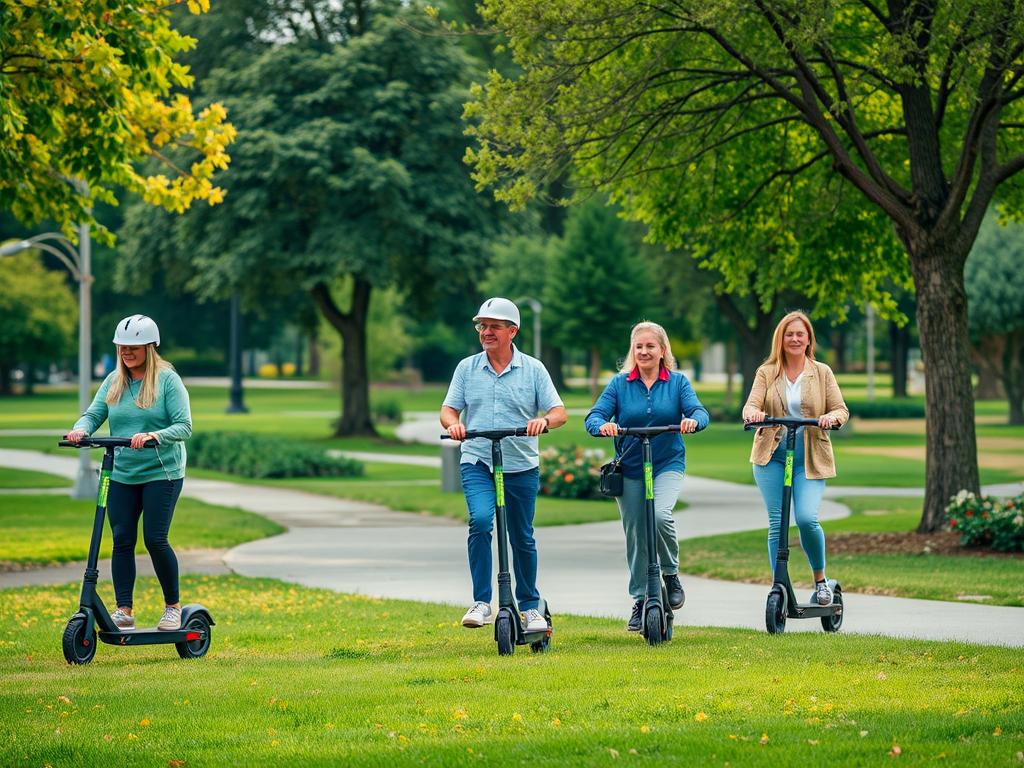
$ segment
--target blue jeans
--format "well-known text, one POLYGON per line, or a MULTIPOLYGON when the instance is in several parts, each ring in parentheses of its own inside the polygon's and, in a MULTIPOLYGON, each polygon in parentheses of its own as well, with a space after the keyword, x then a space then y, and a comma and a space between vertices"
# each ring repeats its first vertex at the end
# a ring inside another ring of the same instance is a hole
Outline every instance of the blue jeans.
MULTIPOLYGON (((633 479, 623 477, 623 495, 616 498, 625 534, 627 561, 630 573, 629 592, 634 600, 641 600, 645 598, 647 582, 648 552, 644 482, 641 478, 633 479)), ((678 573, 679 547, 674 525, 673 510, 678 500, 684 473, 676 471, 664 471, 654 476, 653 481, 655 508, 655 525, 658 553, 662 575, 674 575, 678 573)))
MULTIPOLYGON (((797 434, 792 481, 792 495, 793 499, 791 525, 794 521, 799 529, 801 546, 813 571, 825 570, 825 537, 818 521, 818 508, 827 481, 807 479, 805 475, 804 450, 804 440, 801 427, 797 434)), ((753 465, 754 478, 766 506, 769 517, 768 547, 771 567, 774 568, 779 545, 782 501, 785 469, 785 438, 783 438, 766 466, 753 465)))
MULTIPOLYGON (((539 470, 535 468, 523 472, 503 474, 508 535, 515 578, 515 594, 519 609, 524 611, 539 606, 540 598, 536 583, 538 561, 533 529, 536 498, 539 491, 539 470)), ((492 602, 492 533, 494 522, 496 498, 492 471, 482 462, 460 465, 463 488, 469 513, 468 555, 473 586, 473 601, 492 602)))

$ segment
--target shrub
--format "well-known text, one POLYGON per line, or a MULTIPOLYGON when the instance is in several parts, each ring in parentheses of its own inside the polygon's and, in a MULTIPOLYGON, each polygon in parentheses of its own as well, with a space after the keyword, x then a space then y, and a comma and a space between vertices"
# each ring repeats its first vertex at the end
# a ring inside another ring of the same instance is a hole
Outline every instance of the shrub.
POLYGON ((363 464, 351 459, 331 456, 323 449, 299 442, 248 434, 225 432, 208 432, 195 435, 187 442, 188 463, 195 467, 220 471, 251 478, 322 477, 361 476, 364 471, 363 464))
POLYGON ((295 364, 290 362, 286 362, 281 365, 281 370, 280 368, 281 375, 287 377, 295 375, 297 368, 295 364))
POLYGON ((273 363, 265 363, 259 367, 258 372, 259 377, 264 378, 278 378, 279 372, 277 365, 273 363))
POLYGON ((541 494, 566 498, 589 499, 601 499, 605 498, 599 491, 600 468, 606 459, 602 449, 582 449, 576 446, 548 447, 540 453, 540 474, 541 494))
POLYGON ((925 407, 923 403, 917 402, 893 401, 870 402, 862 401, 845 402, 851 415, 866 419, 925 418, 925 407))
POLYGON ((1024 551, 1024 493, 1005 501, 990 496, 978 497, 966 491, 960 491, 946 510, 950 529, 961 534, 961 544, 965 546, 982 546, 1005 552, 1024 551))
POLYGON ((403 417, 401 403, 396 400, 384 400, 373 405, 371 409, 374 420, 378 423, 391 424, 401 424, 403 417))

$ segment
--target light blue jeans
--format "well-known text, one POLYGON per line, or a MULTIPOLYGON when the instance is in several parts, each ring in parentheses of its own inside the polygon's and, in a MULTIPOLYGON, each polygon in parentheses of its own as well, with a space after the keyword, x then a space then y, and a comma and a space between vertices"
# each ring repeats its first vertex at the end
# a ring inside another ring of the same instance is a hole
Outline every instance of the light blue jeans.
MULTIPOLYGON (((804 440, 801 427, 797 434, 792 483, 793 499, 791 525, 795 522, 800 532, 800 544, 813 571, 825 570, 825 537, 818 521, 818 508, 827 481, 807 479, 805 475, 804 452, 804 440)), ((766 466, 753 465, 754 478, 766 506, 769 518, 768 547, 770 563, 773 570, 778 550, 781 524, 781 513, 785 468, 785 439, 783 438, 766 466)))
MULTIPOLYGON (((627 562, 630 572, 629 591, 634 600, 641 600, 645 597, 647 582, 648 552, 644 490, 644 480, 623 477, 623 496, 616 497, 625 536, 627 562)), ((672 511, 676 505, 684 475, 676 471, 664 471, 654 476, 655 527, 657 535, 657 549, 663 576, 678 574, 679 556, 679 545, 676 535, 672 511)))
MULTIPOLYGON (((536 584, 538 560, 533 528, 536 499, 539 491, 539 470, 535 468, 523 472, 503 474, 508 536, 511 549, 516 601, 521 611, 539 607, 540 597, 536 584)), ((473 587, 473 600, 490 603, 492 599, 492 532, 494 524, 496 498, 493 474, 487 465, 482 462, 460 465, 463 487, 469 514, 468 554, 473 587)))

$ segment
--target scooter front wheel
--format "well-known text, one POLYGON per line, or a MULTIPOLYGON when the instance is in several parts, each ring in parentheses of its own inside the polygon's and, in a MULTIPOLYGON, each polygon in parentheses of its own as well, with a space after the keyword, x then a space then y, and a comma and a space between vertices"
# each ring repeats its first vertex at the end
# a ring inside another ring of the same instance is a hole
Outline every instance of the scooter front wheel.
POLYGON ((649 644, 653 646, 659 645, 664 639, 662 628, 663 620, 662 610, 660 606, 654 605, 647 609, 645 617, 645 636, 649 644))
POLYGON ((68 622, 62 637, 62 647, 65 658, 69 664, 88 664, 95 655, 97 640, 95 628, 91 637, 86 637, 86 618, 77 615, 68 622))
POLYGON ((784 633, 787 619, 785 601, 782 594, 776 591, 772 591, 769 595, 767 600, 765 617, 767 631, 771 634, 780 634, 784 633))
POLYGON ((495 635, 498 647, 498 652, 500 656, 510 656, 514 654, 515 644, 512 635, 511 621, 508 615, 502 614, 496 619, 495 626, 495 635))

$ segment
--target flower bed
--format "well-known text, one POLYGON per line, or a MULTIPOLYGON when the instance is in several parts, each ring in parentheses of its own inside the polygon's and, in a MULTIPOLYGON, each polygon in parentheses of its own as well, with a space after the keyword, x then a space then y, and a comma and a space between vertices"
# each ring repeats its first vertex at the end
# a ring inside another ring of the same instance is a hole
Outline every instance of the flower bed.
POLYGON ((1003 500, 990 496, 978 497, 966 491, 960 491, 946 510, 950 529, 961 534, 961 544, 965 546, 985 546, 1001 552, 1024 552, 1024 492, 1014 498, 1003 500))
POLYGON ((600 467, 605 461, 605 453, 600 449, 582 449, 576 446, 548 447, 540 453, 540 474, 541 494, 565 498, 588 499, 605 499, 599 490, 600 467))

